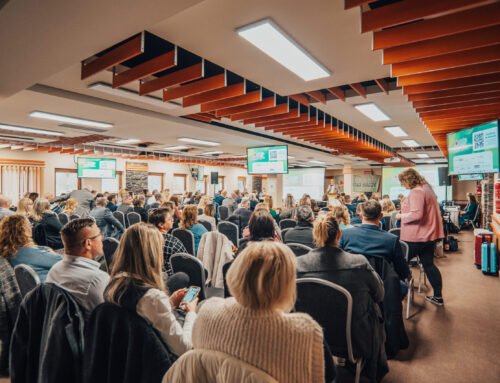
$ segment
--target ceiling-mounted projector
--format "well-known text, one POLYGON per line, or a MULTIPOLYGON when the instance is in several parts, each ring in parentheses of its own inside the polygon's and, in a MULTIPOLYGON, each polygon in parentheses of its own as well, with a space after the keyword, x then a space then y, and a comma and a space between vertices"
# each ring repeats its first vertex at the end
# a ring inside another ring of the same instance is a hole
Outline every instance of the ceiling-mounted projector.
POLYGON ((397 157, 388 157, 390 158, 385 158, 384 161, 386 163, 397 163, 401 162, 401 158, 397 157))

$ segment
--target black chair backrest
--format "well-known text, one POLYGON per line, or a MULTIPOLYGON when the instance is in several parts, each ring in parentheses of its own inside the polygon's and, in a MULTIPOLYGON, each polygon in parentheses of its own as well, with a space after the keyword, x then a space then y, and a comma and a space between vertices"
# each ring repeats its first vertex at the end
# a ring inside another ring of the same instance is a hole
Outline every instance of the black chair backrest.
POLYGON ((305 312, 312 316, 324 329, 324 335, 333 355, 348 359, 352 362, 354 359, 354 353, 352 349, 351 332, 352 306, 352 295, 344 288, 331 282, 317 278, 303 278, 297 280, 297 298, 294 309, 298 312, 305 312))
POLYGON ((382 218, 381 223, 383 223, 383 226, 380 228, 386 231, 390 230, 391 218, 390 216, 387 216, 382 218))
POLYGON ((285 240, 285 234, 289 231, 293 229, 293 227, 287 227, 289 228, 281 229, 281 237, 284 242, 285 240))
POLYGON ((282 221, 281 219, 279 225, 281 230, 285 229, 286 228, 292 228, 296 226, 297 222, 293 219, 283 219, 282 221))
POLYGON ((33 241, 39 246, 48 246, 46 229, 44 225, 40 223, 35 223, 33 229, 32 238, 33 236, 33 241))
POLYGON ((220 222, 217 227, 219 232, 225 235, 226 235, 227 238, 231 240, 234 245, 234 246, 238 247, 239 232, 238 227, 236 224, 229 222, 220 222))
POLYGON ((112 270, 111 269, 110 267, 113 260, 113 257, 119 244, 119 242, 116 238, 107 237, 102 240, 103 246, 103 250, 108 268, 108 270, 112 270))
POLYGON ((134 224, 142 222, 141 221, 141 215, 135 212, 130 212, 128 213, 127 214, 127 219, 129 223, 129 227, 130 226, 134 224))
POLYGON ((298 243, 286 243, 286 244, 294 253, 297 257, 308 253, 313 249, 305 245, 298 243))
POLYGON ((400 244, 403 250, 403 253, 405 256, 406 261, 408 262, 409 258, 409 247, 408 243, 405 242, 400 240, 400 244))
POLYGON ((201 261, 197 258, 189 254, 183 253, 179 253, 171 256, 170 259, 171 266, 174 273, 179 272, 184 272, 189 276, 190 280, 190 285, 200 287, 199 299, 202 300, 206 298, 205 287, 205 270, 201 261))
POLYGON ((195 252, 194 237, 193 233, 191 231, 182 229, 181 228, 177 228, 172 231, 172 235, 180 240, 183 244, 186 249, 187 252, 192 255, 195 256, 195 252))
POLYGON ((223 265, 222 272, 223 272, 224 290, 224 298, 232 297, 228 287, 226 277, 229 269, 233 262, 234 261, 229 261, 223 265))
POLYGON ((36 286, 40 284, 40 280, 38 276, 35 272, 30 266, 26 265, 18 265, 14 267, 14 271, 17 283, 18 283, 22 298, 27 295, 26 294, 36 287, 36 286))
POLYGON ((229 217, 230 213, 229 208, 226 206, 219 206, 219 216, 221 220, 225 220, 229 217))
POLYGON ((211 223, 205 220, 203 220, 199 219, 198 222, 199 223, 203 225, 208 231, 212 231, 212 227, 211 223))
POLYGON ((198 215, 202 215, 203 213, 203 209, 202 208, 198 208, 198 215))
POLYGON ((399 228, 392 228, 394 229, 390 229, 389 232, 390 233, 395 235, 399 237, 398 238, 400 237, 401 229, 399 228))
POLYGON ((115 211, 114 213, 113 211, 113 216, 121 223, 124 228, 126 227, 125 218, 123 212, 119 211, 115 211))
POLYGON ((80 215, 76 214, 72 214, 70 217, 70 221, 77 219, 81 218, 80 217, 80 215))
POLYGON ((59 213, 58 216, 58 218, 60 222, 63 226, 69 222, 69 218, 67 214, 65 213, 59 213))

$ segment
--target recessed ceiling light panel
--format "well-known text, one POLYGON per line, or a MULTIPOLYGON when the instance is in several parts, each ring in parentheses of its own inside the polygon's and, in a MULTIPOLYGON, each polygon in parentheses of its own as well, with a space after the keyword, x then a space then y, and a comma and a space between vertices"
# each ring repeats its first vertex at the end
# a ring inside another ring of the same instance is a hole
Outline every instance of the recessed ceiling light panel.
POLYGON ((416 154, 418 158, 428 158, 430 157, 429 154, 425 153, 418 153, 416 154))
POLYGON ((180 145, 176 145, 178 146, 171 146, 163 147, 164 150, 172 151, 188 149, 188 147, 186 146, 180 145))
POLYGON ((220 151, 207 151, 209 152, 205 152, 201 153, 204 155, 210 155, 221 154, 224 152, 220 151))
POLYGON ((413 140, 402 140, 401 142, 407 146, 410 147, 419 147, 420 145, 417 141, 413 140))
POLYGON ((408 136, 408 134, 399 126, 389 126, 391 127, 386 127, 384 128, 387 132, 396 137, 401 137, 408 136))
POLYGON ((32 128, 17 126, 5 124, 0 124, 0 129, 3 130, 15 131, 28 133, 45 134, 43 135, 61 136, 65 134, 58 132, 45 130, 32 128))
POLYGON ((390 117, 384 112, 374 103, 365 103, 367 104, 363 104, 355 105, 355 108, 369 118, 374 121, 386 121, 390 120, 390 117))
POLYGON ((38 111, 34 111, 30 113, 31 118, 32 117, 51 120, 67 123, 78 124, 92 127, 105 128, 112 128, 113 124, 84 119, 78 118, 76 117, 66 116, 55 114, 38 111))
POLYGON ((204 140, 194 139, 195 138, 181 137, 183 138, 178 138, 178 141, 205 146, 217 146, 221 144, 218 142, 204 140))
POLYGON ((132 144, 139 143, 140 141, 139 139, 135 139, 132 138, 128 139, 124 139, 115 141, 115 143, 120 144, 132 144))

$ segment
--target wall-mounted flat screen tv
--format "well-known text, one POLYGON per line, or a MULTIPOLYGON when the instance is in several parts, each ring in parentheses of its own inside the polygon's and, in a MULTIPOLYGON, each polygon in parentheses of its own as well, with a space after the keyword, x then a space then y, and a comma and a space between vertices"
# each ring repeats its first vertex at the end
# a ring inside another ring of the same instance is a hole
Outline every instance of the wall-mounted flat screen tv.
POLYGON ((283 145, 279 146, 275 146, 259 147, 247 148, 247 170, 248 174, 284 174, 288 173, 288 150, 287 145, 283 145))
POLYGON ((100 178, 104 179, 109 178, 116 178, 116 159, 110 159, 106 158, 104 159, 79 157, 77 160, 77 176, 80 178, 100 178))

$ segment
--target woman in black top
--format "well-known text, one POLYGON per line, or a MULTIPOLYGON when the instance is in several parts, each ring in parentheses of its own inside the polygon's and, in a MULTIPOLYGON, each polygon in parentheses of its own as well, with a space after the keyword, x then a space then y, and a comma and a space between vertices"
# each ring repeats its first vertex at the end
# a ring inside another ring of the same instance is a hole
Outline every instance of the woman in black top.
POLYGON ((62 249, 63 245, 60 234, 60 230, 62 229, 62 225, 54 212, 50 210, 50 202, 46 199, 37 199, 34 204, 32 219, 35 225, 34 234, 34 238, 38 245, 43 245, 48 246, 55 250, 62 249), (41 234, 42 229, 36 229, 36 225, 41 225, 45 233, 45 238, 41 238, 41 234))
POLYGON ((147 223, 148 219, 148 216, 147 211, 144 207, 145 203, 145 197, 141 195, 133 199, 133 212, 134 212, 138 213, 141 217, 141 221, 147 223))

